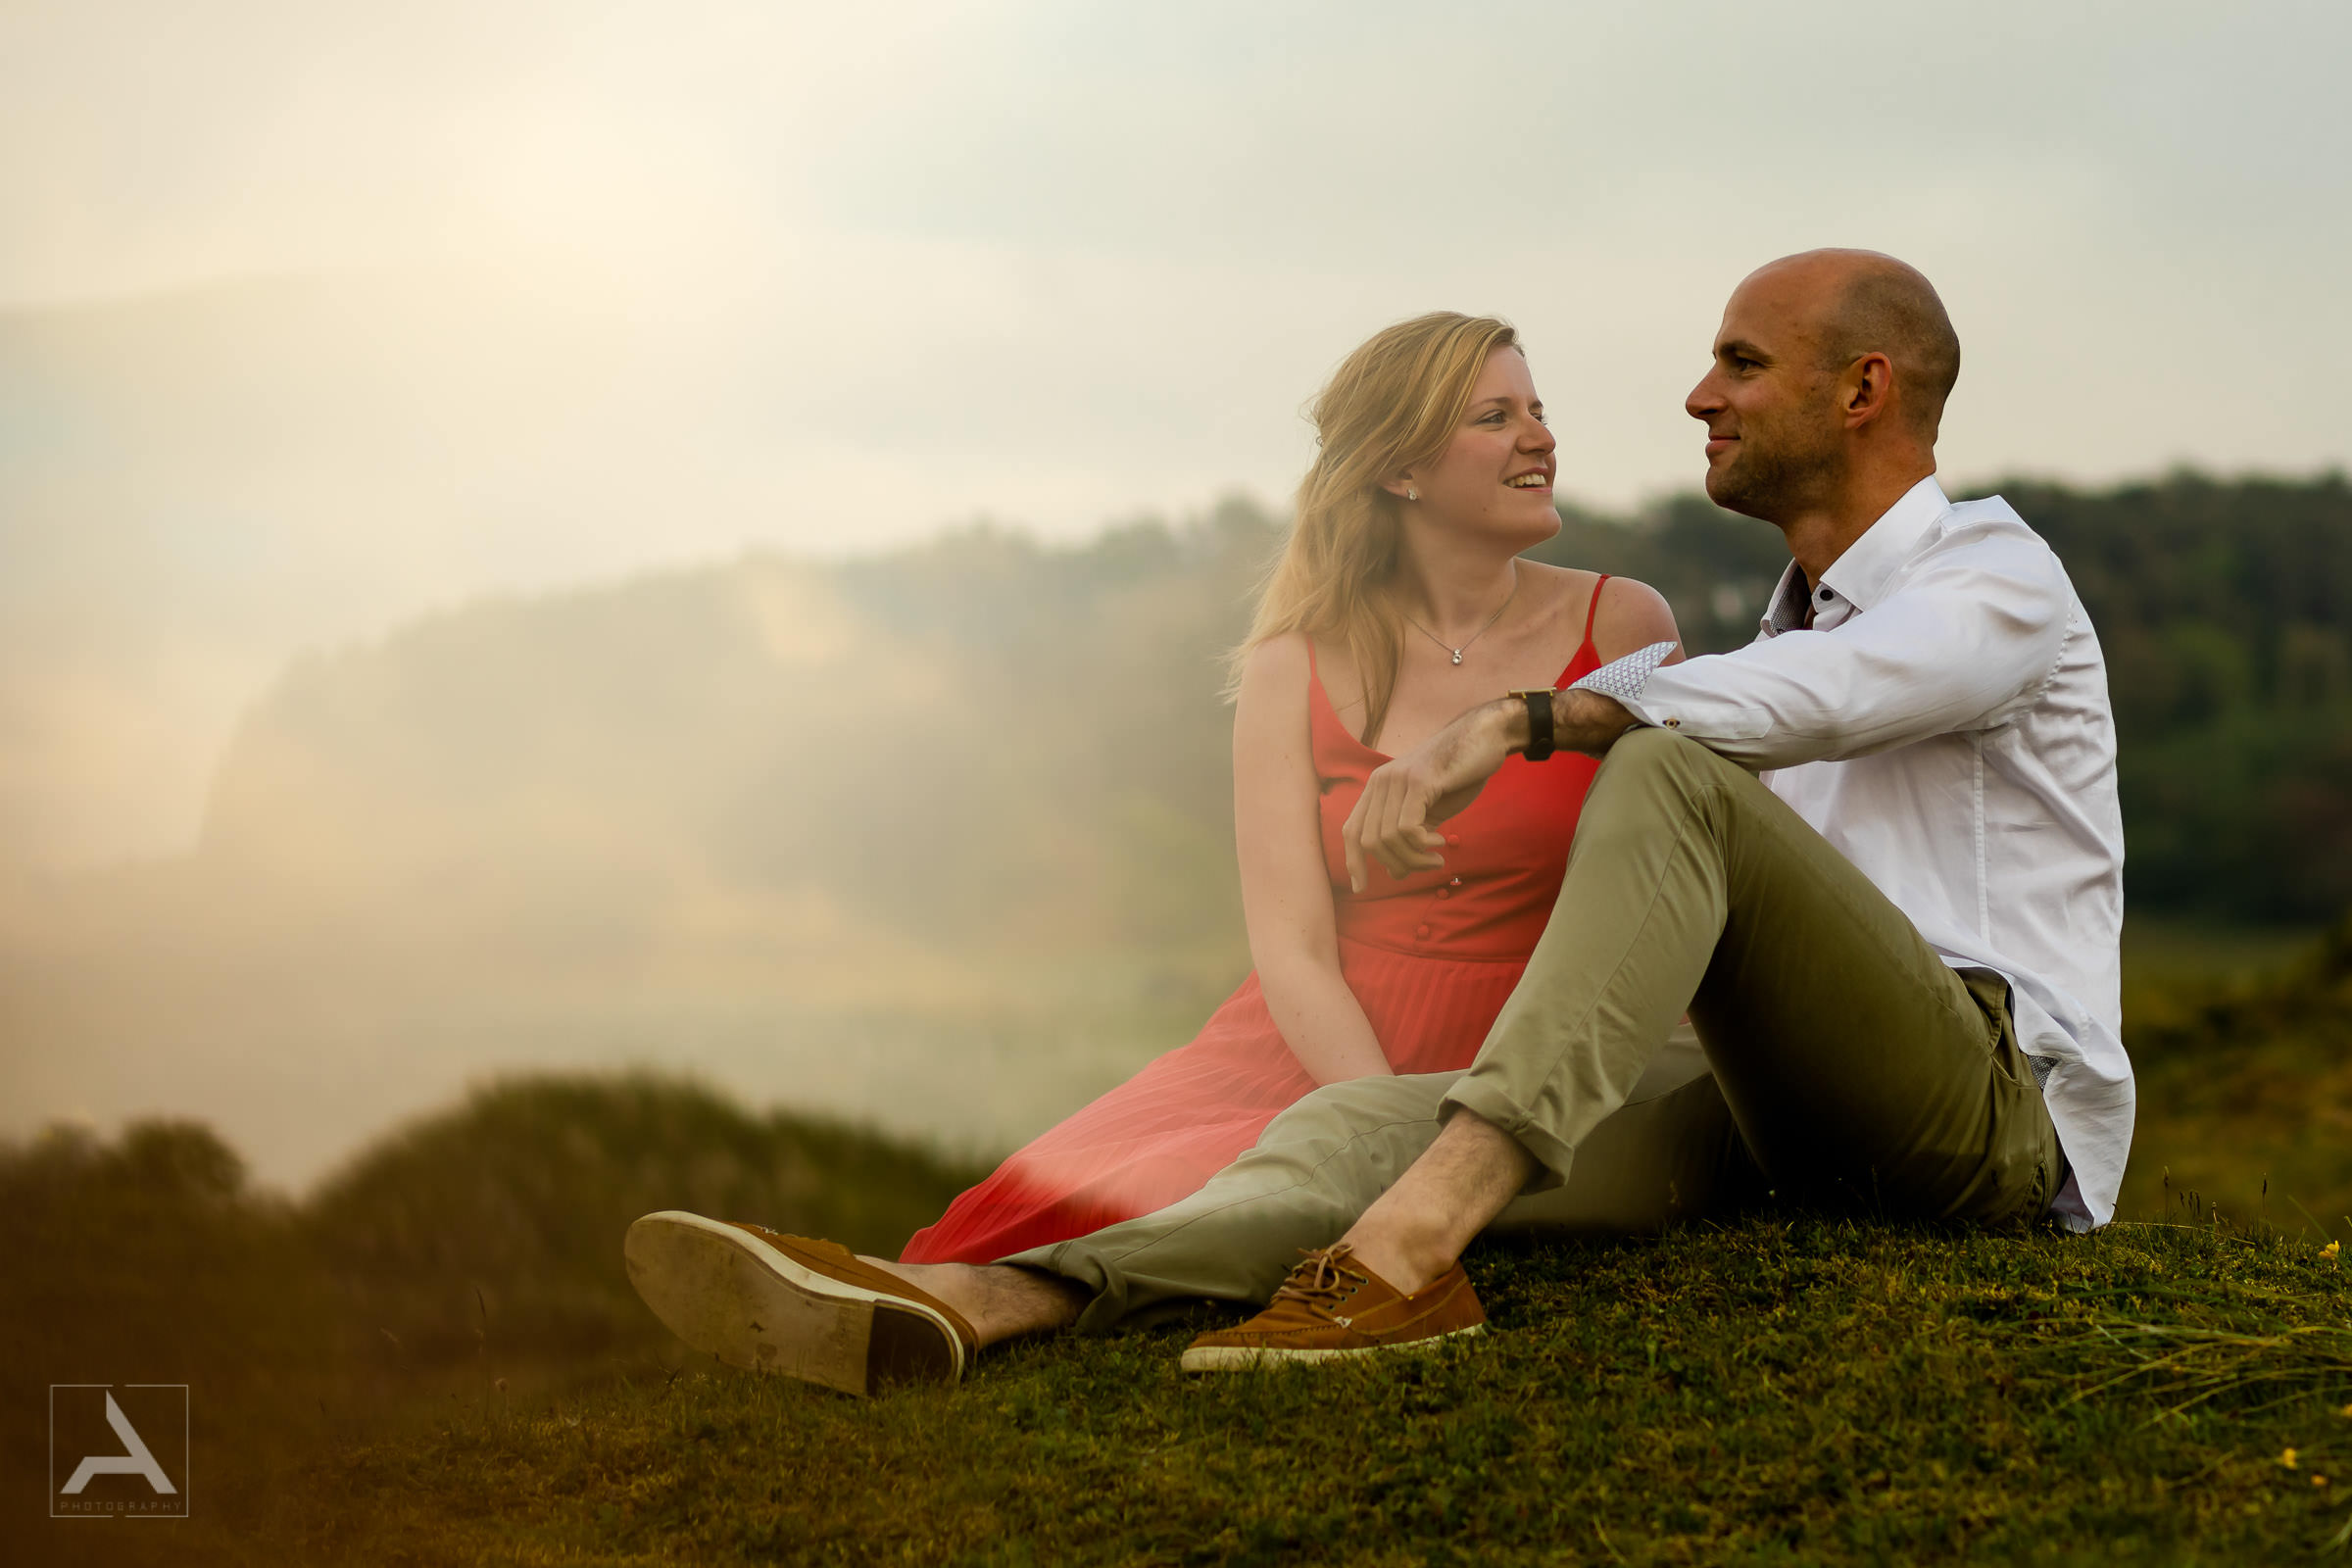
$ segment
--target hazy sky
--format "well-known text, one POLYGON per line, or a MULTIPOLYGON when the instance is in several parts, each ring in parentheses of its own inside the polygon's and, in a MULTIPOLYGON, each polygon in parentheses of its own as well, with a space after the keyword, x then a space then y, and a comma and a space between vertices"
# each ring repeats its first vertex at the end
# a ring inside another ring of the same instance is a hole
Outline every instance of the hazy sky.
POLYGON ((1531 5, 675 4, 0 2, 0 865, 79 865, 185 844, 232 717, 296 649, 367 635, 438 604, 768 545, 826 554, 878 548, 984 514, 1068 537, 1139 511, 1185 512, 1233 487, 1279 501, 1305 459, 1299 406, 1346 349, 1387 320, 1444 306, 1518 320, 1563 443, 1563 492, 1616 506, 1695 480, 1699 432, 1679 411, 1729 286, 1760 260, 1821 242, 1890 249, 1937 280, 1967 347, 1943 461, 1963 480, 2019 470, 2101 480, 2180 464, 2306 472, 2352 460, 2334 392, 2352 241, 2352 8, 2334 4, 1531 5))

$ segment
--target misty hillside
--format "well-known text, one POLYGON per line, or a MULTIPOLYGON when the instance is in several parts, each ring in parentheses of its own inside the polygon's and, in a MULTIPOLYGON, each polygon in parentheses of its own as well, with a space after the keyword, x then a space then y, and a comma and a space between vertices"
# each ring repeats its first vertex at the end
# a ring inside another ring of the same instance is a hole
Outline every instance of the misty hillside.
POLYGON ((216 784, 201 843, 207 868, 302 910, 361 898, 387 907, 421 899, 497 928, 630 940, 681 900, 788 902, 804 920, 990 946, 1199 939, 1228 930, 1232 893, 1228 754, 1218 660, 1242 627, 1248 587, 1274 538, 1266 519, 1238 505, 1185 533, 1139 526, 1073 553, 981 530, 884 561, 829 568, 761 558, 535 601, 479 605, 293 669, 244 723, 216 784))
MULTIPOLYGON (((292 670, 246 723, 218 781, 204 836, 204 858, 240 882, 336 903, 430 896, 502 926, 626 935, 679 899, 726 895, 790 905, 802 918, 992 948, 1094 942, 1189 944, 1239 939, 1230 854, 1229 715, 1216 697, 1220 656, 1245 625, 1248 590, 1279 542, 1273 521, 1238 502, 1181 532, 1142 523, 1079 549, 1046 550, 1015 536, 976 531, 889 558, 831 568, 763 559, 528 602, 478 606, 292 670)), ((2013 485, 2012 497, 2068 560, 2108 649, 2123 738, 2134 903, 2254 916, 2328 918, 2352 897, 2352 495, 2341 482, 2219 484, 2185 477, 2101 495, 2013 485)), ((1742 643, 1785 557, 1772 530, 1688 498, 1634 523, 1574 514, 1545 557, 1642 576, 1667 592, 1694 650, 1742 643)))
POLYGON ((1187 530, 1138 526, 1071 551, 979 530, 896 557, 827 567, 758 558, 526 600, 480 603, 292 667, 246 718, 215 784, 200 849, 183 859, 61 882, 0 884, 0 1134, 69 1112, 96 1121, 162 1112, 213 1120, 275 1185, 315 1181, 355 1143, 494 1069, 647 1066, 695 1073, 748 1101, 861 1120, 963 1153, 1020 1142, 1185 1039, 1243 974, 1220 665, 1275 534, 1260 514, 1234 506, 1187 530))

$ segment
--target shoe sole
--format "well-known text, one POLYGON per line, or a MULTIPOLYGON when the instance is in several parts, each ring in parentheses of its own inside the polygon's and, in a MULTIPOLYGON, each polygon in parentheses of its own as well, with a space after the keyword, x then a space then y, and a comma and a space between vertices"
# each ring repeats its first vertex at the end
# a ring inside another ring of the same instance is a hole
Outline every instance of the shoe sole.
POLYGON ((923 1304, 833 1279, 735 1226, 677 1210, 642 1216, 627 1231, 623 1254, 631 1283, 654 1313, 688 1346, 743 1370, 785 1375, 856 1396, 868 1396, 895 1382, 957 1382, 965 1366, 962 1342, 945 1316, 923 1304))
POLYGON ((1234 1372, 1315 1364, 1338 1360, 1430 1351, 1450 1341, 1483 1334, 1485 1325, 1471 1325, 1462 1329, 1393 1345, 1339 1348, 1294 1348, 1225 1346, 1190 1348, 1182 1354, 1181 1369, 1186 1372, 1234 1372))

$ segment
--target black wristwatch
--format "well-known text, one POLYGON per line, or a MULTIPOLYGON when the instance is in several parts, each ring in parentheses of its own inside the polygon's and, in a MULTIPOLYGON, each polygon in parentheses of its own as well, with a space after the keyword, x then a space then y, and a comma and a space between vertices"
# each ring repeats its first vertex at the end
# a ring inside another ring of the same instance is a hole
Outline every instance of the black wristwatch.
POLYGON ((1525 700, 1529 717, 1530 739, 1523 754, 1527 760, 1540 761, 1548 759, 1555 751, 1552 700, 1555 694, 1551 688, 1510 692, 1510 696, 1525 700))

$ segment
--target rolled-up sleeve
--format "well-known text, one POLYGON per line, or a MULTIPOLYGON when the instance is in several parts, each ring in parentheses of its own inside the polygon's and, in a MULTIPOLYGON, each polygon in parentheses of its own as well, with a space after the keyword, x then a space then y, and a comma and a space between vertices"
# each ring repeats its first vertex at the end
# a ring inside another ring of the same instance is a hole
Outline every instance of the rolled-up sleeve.
POLYGON ((1672 729, 1752 768, 1767 769, 1868 755, 1939 734, 1988 728, 2042 687, 2058 666, 2069 631, 2072 596, 2055 556, 2030 534, 1961 529, 1930 544, 1887 597, 1830 629, 1785 631, 1733 652, 1649 670, 1634 681, 1609 665, 1577 683, 1608 691, 1644 724, 1672 729))

